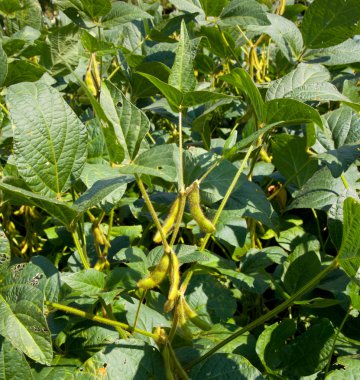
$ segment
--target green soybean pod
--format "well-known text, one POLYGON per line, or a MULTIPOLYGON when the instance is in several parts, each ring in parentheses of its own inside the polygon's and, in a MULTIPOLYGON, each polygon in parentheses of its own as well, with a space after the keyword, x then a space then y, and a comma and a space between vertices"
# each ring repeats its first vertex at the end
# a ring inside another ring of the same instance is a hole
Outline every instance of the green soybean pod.
MULTIPOLYGON (((173 226, 176 220, 176 218, 179 212, 180 200, 179 196, 174 202, 171 207, 169 212, 162 226, 163 231, 166 236, 173 226)), ((160 243, 162 239, 161 240, 161 235, 159 231, 157 231, 153 239, 154 243, 160 243)))
POLYGON ((167 274, 170 264, 170 255, 166 253, 165 252, 159 262, 155 268, 150 274, 151 275, 147 277, 138 281, 137 286, 142 289, 146 290, 151 289, 155 287, 161 283, 165 278, 167 274))
POLYGON ((168 295, 168 298, 164 306, 164 311, 167 312, 171 311, 174 308, 176 300, 178 296, 178 292, 180 280, 179 263, 178 258, 175 252, 172 249, 170 256, 171 261, 170 262, 169 276, 170 278, 170 287, 168 295))
POLYGON ((193 187, 188 196, 188 199, 190 208, 190 212, 192 216, 203 232, 208 233, 212 233, 215 231, 215 227, 211 221, 205 216, 202 210, 200 202, 200 196, 199 185, 198 181, 194 181, 193 187))
POLYGON ((205 331, 209 331, 212 327, 209 323, 199 317, 197 313, 193 310, 191 308, 188 304, 184 298, 183 303, 183 305, 185 313, 189 320, 196 326, 205 331))

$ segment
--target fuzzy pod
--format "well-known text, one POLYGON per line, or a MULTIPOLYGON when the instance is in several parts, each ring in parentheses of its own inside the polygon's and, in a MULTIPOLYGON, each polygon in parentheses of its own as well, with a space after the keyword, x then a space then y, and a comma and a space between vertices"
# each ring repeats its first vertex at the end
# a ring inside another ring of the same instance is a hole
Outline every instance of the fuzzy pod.
POLYGON ((167 274, 170 264, 170 255, 166 253, 164 253, 158 264, 150 274, 151 275, 147 277, 138 281, 137 286, 142 289, 146 290, 151 289, 155 287, 161 283, 165 278, 167 274))
MULTIPOLYGON (((166 236, 172 228, 175 223, 177 216, 179 212, 180 204, 180 199, 178 196, 172 205, 168 214, 162 226, 163 231, 165 235, 166 236)), ((158 231, 157 231, 153 239, 154 243, 159 243, 162 241, 160 232, 158 231)))
POLYGON ((162 351, 163 363, 164 361, 165 376, 166 380, 175 380, 174 373, 172 367, 172 361, 170 355, 169 349, 167 344, 166 343, 162 351))
POLYGON ((190 321, 196 326, 202 330, 207 331, 211 330, 212 326, 207 322, 199 317, 197 313, 193 310, 191 308, 188 304, 184 298, 183 301, 183 305, 185 313, 189 320, 190 321))
POLYGON ((204 214, 201 207, 199 185, 197 181, 195 181, 192 189, 188 196, 188 199, 190 208, 190 212, 193 218, 199 226, 201 230, 206 233, 212 233, 215 231, 215 227, 213 224, 204 214))
POLYGON ((170 312, 173 308, 175 305, 176 300, 178 296, 178 293, 180 280, 179 263, 178 258, 175 252, 171 250, 170 259, 170 267, 169 271, 170 283, 170 287, 168 295, 168 299, 164 306, 164 311, 166 312, 170 312))
POLYGON ((176 311, 178 323, 180 327, 181 327, 185 325, 187 321, 187 316, 185 312, 184 304, 184 300, 185 301, 183 296, 181 296, 177 305, 176 311))

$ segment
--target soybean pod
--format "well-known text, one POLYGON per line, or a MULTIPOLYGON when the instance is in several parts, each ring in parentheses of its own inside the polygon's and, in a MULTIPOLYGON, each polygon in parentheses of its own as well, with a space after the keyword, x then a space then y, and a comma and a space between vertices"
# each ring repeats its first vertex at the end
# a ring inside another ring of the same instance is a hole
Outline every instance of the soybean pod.
POLYGON ((164 253, 158 264, 148 277, 145 278, 138 281, 137 286, 142 289, 146 290, 151 289, 155 287, 161 283, 165 278, 167 274, 170 264, 170 255, 166 253, 164 253))
POLYGON ((203 330, 208 331, 213 327, 207 322, 199 317, 197 313, 193 310, 191 308, 188 304, 184 298, 183 300, 183 305, 185 313, 189 320, 196 326, 203 330))
MULTIPOLYGON (((165 235, 166 236, 172 228, 175 223, 177 216, 179 212, 180 203, 180 199, 178 196, 177 198, 172 205, 168 214, 162 226, 162 229, 165 235)), ((159 231, 157 231, 153 239, 154 243, 160 243, 162 239, 161 240, 161 235, 159 231)))
POLYGON ((191 190, 188 196, 189 204, 190 208, 190 212, 192 216, 203 232, 208 233, 212 233, 215 231, 215 227, 211 221, 205 216, 202 210, 200 202, 200 196, 199 185, 198 181, 195 181, 191 190))
POLYGON ((171 259, 169 272, 170 282, 170 287, 168 295, 168 298, 164 306, 164 311, 167 312, 171 311, 174 307, 178 296, 179 282, 180 282, 179 263, 178 258, 175 252, 172 250, 170 255, 170 259, 171 259))

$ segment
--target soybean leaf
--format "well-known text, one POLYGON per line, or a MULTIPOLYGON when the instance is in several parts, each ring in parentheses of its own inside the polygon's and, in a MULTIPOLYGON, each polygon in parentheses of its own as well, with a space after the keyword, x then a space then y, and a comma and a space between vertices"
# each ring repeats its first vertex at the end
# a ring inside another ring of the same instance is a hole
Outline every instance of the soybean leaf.
POLYGON ((0 182, 0 188, 3 192, 8 198, 11 203, 19 205, 25 205, 36 206, 42 209, 52 216, 58 220, 65 226, 69 228, 73 221, 78 215, 76 210, 65 203, 49 197, 43 196, 3 182, 0 182))
POLYGON ((251 364, 246 358, 240 355, 232 353, 216 353, 206 360, 194 367, 191 372, 191 379, 198 380, 205 379, 216 379, 223 378, 225 373, 229 378, 238 380, 242 379, 253 380, 263 380, 265 379, 261 374, 258 369, 251 364))
POLYGON ((43 312, 43 308, 44 296, 39 284, 44 281, 44 275, 38 267, 32 264, 18 264, 13 266, 4 279, 0 287, 0 334, 11 342, 14 347, 24 353, 32 359, 43 364, 50 364, 52 360, 52 351, 51 336, 43 312))
POLYGON ((11 258, 11 254, 10 245, 8 240, 2 228, 0 228, 0 274, 1 274, 7 270, 10 263, 11 258))
POLYGON ((137 19, 151 19, 152 17, 150 14, 144 11, 138 6, 123 2, 113 2, 111 9, 101 21, 101 25, 105 28, 111 28, 118 25, 126 23, 131 22, 137 19))
POLYGON ((264 111, 264 102, 258 89, 254 83, 250 76, 244 69, 240 68, 235 68, 231 73, 221 77, 221 79, 231 84, 236 87, 241 91, 245 93, 249 100, 251 105, 256 113, 257 117, 260 121, 264 121, 265 116, 264 111))
POLYGON ((194 73, 192 57, 192 48, 186 27, 185 23, 183 20, 181 24, 180 36, 174 62, 168 80, 168 84, 176 88, 183 93, 185 93, 194 90, 196 83, 196 79, 194 73))
POLYGON ((269 88, 266 94, 266 100, 278 99, 286 97, 293 97, 292 94, 298 87, 302 88, 307 85, 314 83, 320 83, 325 82, 330 80, 330 73, 325 67, 315 64, 311 65, 301 63, 297 68, 281 78, 273 82, 269 88))
POLYGON ((212 0, 200 0, 201 6, 206 16, 219 16, 224 7, 225 6, 226 6, 229 1, 230 0, 220 0, 215 2, 212 0))
POLYGON ((66 283, 73 291, 78 293, 83 296, 95 296, 99 295, 104 290, 105 284, 105 274, 95 269, 89 269, 74 273, 66 276, 62 276, 62 281, 66 283))
POLYGON ((7 67, 7 75, 4 84, 6 86, 10 86, 17 83, 24 82, 34 82, 39 80, 43 76, 46 71, 42 66, 36 65, 28 61, 22 60, 17 60, 9 63, 7 67))
POLYGON ((360 241, 358 238, 360 231, 360 201, 350 197, 344 200, 343 217, 343 235, 340 250, 337 258, 339 263, 348 276, 359 284, 360 284, 360 241))
POLYGON ((0 43, 0 86, 2 86, 7 75, 8 67, 7 60, 7 56, 3 49, 2 45, 0 43))
POLYGON ((39 82, 40 83, 23 83, 15 85, 8 89, 7 100, 14 125, 14 145, 18 172, 24 179, 32 190, 46 196, 60 197, 80 175, 86 159, 87 149, 86 150, 87 136, 85 127, 55 89, 39 82))
POLYGON ((272 25, 258 26, 249 26, 247 30, 267 34, 273 39, 278 46, 280 50, 289 62, 295 62, 297 58, 301 52, 303 45, 303 39, 300 31, 296 25, 291 21, 279 15, 268 13, 267 17, 272 25))
POLYGON ((176 156, 177 148, 175 144, 166 144, 162 145, 156 146, 138 155, 134 161, 131 164, 119 167, 119 172, 125 174, 135 174, 139 175, 146 174, 152 176, 159 177, 167 181, 172 182, 176 181, 177 173, 176 164, 177 160, 176 156))
POLYGON ((292 182, 299 188, 304 185, 307 181, 318 169, 318 163, 312 159, 310 155, 306 150, 307 146, 306 139, 298 136, 294 136, 286 134, 276 134, 271 142, 273 157, 273 162, 282 175, 286 178, 293 178, 292 182))
POLYGON ((75 0, 66 0, 66 2, 68 2, 72 4, 77 10, 82 12, 84 13, 94 21, 98 19, 99 17, 104 16, 111 10, 111 4, 110 0, 79 0, 81 1, 75 0))
POLYGON ((258 2, 254 0, 232 0, 224 8, 220 15, 220 24, 228 26, 229 25, 239 25, 243 27, 250 25, 268 25, 269 21, 264 10, 258 2))
POLYGON ((337 369, 336 369, 328 373, 325 379, 328 380, 343 380, 356 379, 360 370, 360 364, 359 357, 355 355, 356 356, 341 356, 337 358, 336 365, 342 367, 337 369))
POLYGON ((356 29, 360 19, 360 12, 358 0, 314 0, 306 12, 301 27, 305 46, 311 48, 323 48, 335 45, 340 43, 356 34, 356 29))
POLYGON ((20 379, 20 378, 32 380, 34 379, 31 372, 30 367, 26 360, 24 355, 12 346, 10 342, 1 337, 0 338, 0 378, 5 379, 20 379))

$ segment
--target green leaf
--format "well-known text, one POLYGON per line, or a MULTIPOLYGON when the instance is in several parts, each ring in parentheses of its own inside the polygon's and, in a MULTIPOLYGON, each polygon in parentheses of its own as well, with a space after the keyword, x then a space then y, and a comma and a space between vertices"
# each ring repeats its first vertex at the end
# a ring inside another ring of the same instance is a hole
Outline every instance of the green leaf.
POLYGON ((312 159, 310 155, 306 150, 307 146, 306 139, 298 136, 285 134, 276 134, 271 141, 273 157, 273 162, 282 175, 286 178, 293 178, 291 182, 295 184, 300 189, 307 181, 318 169, 318 163, 312 159))
POLYGON ((224 7, 225 6, 226 6, 229 1, 230 0, 221 0, 214 2, 216 1, 210 0, 200 0, 201 6, 206 16, 211 16, 215 17, 219 16, 224 7))
POLYGON ((303 35, 305 46, 309 48, 324 48, 338 44, 353 36, 356 32, 356 28, 360 20, 360 10, 358 0, 314 0, 309 7, 306 12, 301 26, 301 30, 303 35))
POLYGON ((205 103, 217 101, 223 99, 229 99, 229 100, 233 98, 233 96, 216 92, 204 91, 199 90, 201 91, 195 91, 189 92, 184 94, 182 103, 182 107, 190 107, 205 104, 205 103))
POLYGON ((227 377, 233 380, 263 380, 265 379, 257 368, 252 365, 249 360, 242 356, 234 353, 217 353, 194 367, 191 372, 191 379, 196 380, 209 379, 219 379, 227 377))
POLYGON ((245 27, 249 25, 268 25, 269 23, 266 13, 262 7, 257 1, 253 0, 231 0, 228 4, 223 10, 220 15, 220 24, 227 26, 230 25, 240 25, 241 27, 245 27))
POLYGON ((269 124, 276 123, 290 125, 305 123, 314 123, 321 128, 323 127, 322 121, 318 111, 311 107, 307 105, 296 100, 290 99, 275 99, 269 101, 265 103, 265 107, 266 123, 269 124))
POLYGON ((83 370, 85 375, 92 375, 97 379, 101 369, 105 371, 108 379, 117 379, 120 373, 123 379, 133 379, 137 377, 140 379, 148 379, 152 378, 159 379, 165 379, 162 356, 159 351, 152 345, 146 343, 138 339, 127 339, 125 340, 120 340, 115 343, 108 345, 85 362, 83 370), (104 362, 107 365, 104 367, 104 362))
POLYGON ((62 281, 72 288, 72 290, 78 293, 83 296, 95 296, 99 295, 104 290, 105 284, 105 274, 95 269, 88 269, 82 271, 71 274, 66 276, 62 276, 62 281))
POLYGON ((40 83, 23 83, 12 86, 8 89, 7 100, 14 125, 14 145, 18 172, 33 190, 43 195, 58 197, 68 189, 72 183, 79 178, 86 159, 87 149, 87 135, 85 127, 57 91, 51 87, 39 82, 40 83))
POLYGON ((160 91, 166 98, 168 102, 172 109, 176 111, 178 111, 182 103, 183 99, 183 95, 177 88, 170 85, 157 78, 152 75, 144 73, 139 72, 137 73, 141 75, 148 79, 153 85, 157 87, 160 91))
POLYGON ((75 202, 73 206, 78 212, 80 214, 85 212, 92 207, 103 202, 103 201, 107 199, 110 194, 116 192, 116 199, 120 200, 127 188, 127 184, 134 181, 134 177, 130 176, 122 176, 120 177, 112 178, 96 181, 93 186, 78 198, 75 202))
POLYGON ((291 21, 279 15, 275 14, 268 13, 267 17, 272 25, 258 26, 249 26, 247 30, 252 31, 268 34, 277 45, 284 56, 289 62, 295 62, 300 54, 303 47, 303 39, 300 31, 296 25, 291 21))
POLYGON ((281 78, 271 83, 271 85, 267 91, 266 96, 266 100, 278 99, 286 97, 293 98, 292 93, 299 88, 306 88, 306 85, 310 85, 314 83, 320 83, 325 82, 330 80, 330 73, 325 67, 315 64, 311 65, 301 63, 297 68, 281 78))
POLYGON ((142 153, 130 164, 119 168, 119 172, 125 174, 135 174, 139 175, 146 174, 152 176, 159 177, 166 181, 175 182, 177 178, 176 164, 177 160, 177 148, 175 144, 165 144, 163 145, 156 146, 142 153))
MULTIPOLYGON (((111 4, 110 0, 80 0, 82 7, 79 9, 81 10, 87 14, 92 20, 97 20, 99 17, 104 16, 111 10, 111 4)), ((74 5, 78 4, 79 2, 78 1, 70 0, 74 5)))
MULTIPOLYGON (((334 178, 331 173, 330 169, 328 167, 324 167, 314 173, 314 174, 300 190, 292 194, 294 200, 288 207, 288 209, 299 208, 313 208, 327 211, 333 203, 335 203, 340 194, 344 193, 345 187, 341 178, 334 178)), ((360 177, 359 176, 357 169, 353 167, 350 167, 347 172, 343 174, 346 180, 350 185, 355 187, 356 180, 360 177)))
POLYGON ((36 265, 23 263, 12 266, 11 269, 1 284, 0 289, 0 334, 11 342, 14 347, 36 361, 45 364, 50 364, 52 360, 52 352, 51 335, 47 325, 46 320, 43 314, 43 306, 44 296, 39 284, 45 280, 42 271, 36 265))
POLYGON ((25 358, 23 354, 13 347, 10 342, 1 337, 0 338, 0 378, 5 380, 10 379, 25 379, 32 380, 34 379, 31 373, 30 367, 25 358))
POLYGON ((264 102, 258 89, 248 73, 244 69, 240 68, 235 68, 231 73, 221 77, 221 79, 231 84, 246 94, 250 102, 250 104, 253 108, 255 112, 257 117, 260 121, 264 121, 264 102))
POLYGON ((7 270, 10 263, 11 257, 10 243, 9 242, 2 228, 0 228, 0 274, 1 274, 7 270))
POLYGON ((128 100, 126 98, 118 89, 109 82, 107 82, 107 87, 109 88, 113 102, 106 103, 111 100, 106 97, 106 101, 104 101, 103 106, 112 122, 114 126, 117 137, 121 145, 125 151, 125 157, 129 159, 134 160, 140 149, 142 142, 150 128, 150 123, 145 113, 138 108, 128 100), (115 103, 121 103, 121 107, 115 107, 115 103))
POLYGON ((1 43, 0 46, 0 86, 2 86, 7 75, 8 70, 7 57, 7 56, 3 49, 1 43))
POLYGON ((112 27, 139 19, 151 19, 152 17, 150 14, 144 11, 138 6, 123 2, 113 2, 110 12, 106 16, 101 19, 101 25, 105 28, 112 28, 112 27))
POLYGON ((7 87, 17 83, 24 82, 34 82, 39 80, 43 76, 46 71, 42 66, 34 64, 28 61, 22 60, 17 60, 9 63, 7 67, 7 75, 4 84, 7 87))
POLYGON ((341 368, 333 370, 334 371, 329 372, 325 379, 328 380, 348 380, 353 379, 355 380, 359 373, 360 369, 360 360, 358 354, 353 356, 344 356, 338 357, 335 366, 341 366, 341 368))
POLYGON ((196 79, 194 73, 192 55, 192 48, 186 27, 185 23, 186 22, 182 21, 181 26, 180 37, 177 48, 174 63, 172 67, 171 72, 168 79, 168 84, 176 88, 184 94, 185 93, 194 90, 196 83, 196 79))
POLYGON ((344 200, 343 217, 343 237, 339 253, 337 258, 340 265, 347 275, 359 284, 360 284, 360 240, 358 237, 360 233, 360 202, 353 198, 348 198, 344 200))
POLYGON ((70 227, 73 221, 78 215, 77 211, 75 210, 64 202, 59 201, 55 199, 44 196, 25 190, 21 188, 10 185, 0 181, 0 188, 7 197, 12 204, 23 205, 36 206, 42 209, 52 216, 58 220, 65 226, 70 227))
POLYGON ((341 44, 322 49, 310 50, 304 55, 304 59, 310 63, 319 63, 330 66, 335 65, 341 65, 355 63, 360 61, 360 40, 349 39, 341 44))
POLYGON ((80 39, 79 34, 79 28, 72 23, 62 27, 52 28, 51 32, 48 37, 50 43, 49 52, 49 57, 44 57, 46 60, 43 65, 49 68, 54 76, 67 74, 70 72, 69 68, 73 68, 77 66, 79 62, 79 43, 80 39))

